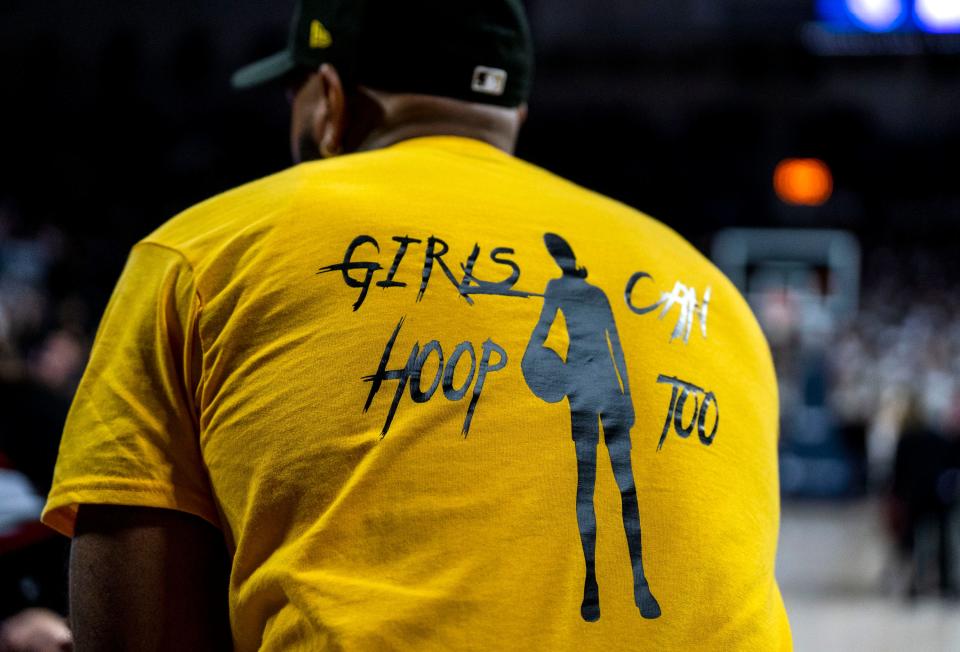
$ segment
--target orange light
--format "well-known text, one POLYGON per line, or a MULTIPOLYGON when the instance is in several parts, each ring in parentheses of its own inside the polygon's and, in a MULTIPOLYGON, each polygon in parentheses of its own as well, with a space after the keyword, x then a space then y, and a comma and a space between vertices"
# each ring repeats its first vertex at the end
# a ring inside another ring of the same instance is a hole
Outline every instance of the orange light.
POLYGON ((774 187, 779 198, 786 203, 799 206, 821 206, 829 200, 833 193, 834 184, 831 170, 824 161, 817 159, 786 159, 778 164, 774 176, 774 187))

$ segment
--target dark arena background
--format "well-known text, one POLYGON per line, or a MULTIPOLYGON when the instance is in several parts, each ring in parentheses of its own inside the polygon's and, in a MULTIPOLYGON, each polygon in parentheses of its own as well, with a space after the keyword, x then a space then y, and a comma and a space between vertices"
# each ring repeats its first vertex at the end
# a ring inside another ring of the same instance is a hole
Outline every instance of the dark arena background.
MULTIPOLYGON (((746 293, 771 342, 781 385, 781 484, 784 500, 779 571, 798 650, 960 650, 960 623, 954 602, 960 580, 960 526, 955 507, 960 495, 960 191, 960 0, 529 0, 528 6, 538 49, 538 77, 518 155, 649 213, 676 229, 716 262, 746 293), (903 487, 931 486, 944 518, 917 518, 903 487), (933 462, 909 447, 920 436, 938 442, 933 462)), ((93 2, 5 0, 0 7, 0 77, 3 81, 0 174, 0 463, 0 619, 32 606, 63 610, 63 543, 32 522, 49 483, 60 428, 106 301, 132 244, 177 212, 209 196, 288 166, 288 106, 281 94, 231 91, 231 71, 283 45, 291 3, 212 0, 206 2, 119 0, 93 2)))

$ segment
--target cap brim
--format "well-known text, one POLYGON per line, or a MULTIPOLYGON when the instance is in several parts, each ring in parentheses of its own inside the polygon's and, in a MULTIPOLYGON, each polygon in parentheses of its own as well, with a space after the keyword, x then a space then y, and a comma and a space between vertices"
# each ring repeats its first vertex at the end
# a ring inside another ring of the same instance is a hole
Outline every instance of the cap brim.
POLYGON ((293 71, 298 66, 288 51, 283 51, 247 66, 237 71, 231 79, 231 84, 234 88, 243 89, 254 87, 278 80, 293 71))

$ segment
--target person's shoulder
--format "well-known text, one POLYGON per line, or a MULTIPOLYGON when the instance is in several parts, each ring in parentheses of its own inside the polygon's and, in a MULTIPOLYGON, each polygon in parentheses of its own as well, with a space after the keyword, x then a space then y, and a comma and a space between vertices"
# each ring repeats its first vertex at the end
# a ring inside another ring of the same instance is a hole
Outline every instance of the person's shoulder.
POLYGON ((267 219, 285 206, 296 193, 300 178, 294 167, 275 174, 250 182, 216 195, 184 210, 170 219, 143 239, 140 243, 149 243, 180 251, 188 256, 243 227, 253 221, 267 219))
POLYGON ((731 322, 743 338, 744 346, 755 349, 762 357, 769 358, 769 347, 752 309, 741 292, 715 264, 686 238, 669 225, 650 215, 615 199, 580 186, 563 178, 552 175, 558 184, 563 184, 575 211, 581 207, 574 202, 582 202, 583 209, 590 208, 589 212, 582 212, 593 216, 590 227, 605 244, 609 256, 626 260, 639 272, 650 273, 658 283, 666 283, 662 290, 669 291, 681 285, 686 292, 696 291, 699 304, 709 303, 711 313, 720 313, 731 322))
POLYGON ((643 248, 648 253, 668 252, 670 258, 714 275, 723 276, 710 261, 685 238, 665 223, 645 212, 611 197, 585 187, 542 168, 526 163, 534 174, 539 174, 553 188, 552 192, 561 195, 570 213, 579 216, 589 216, 590 227, 600 236, 623 247, 643 248))
POLYGON ((342 194, 345 187, 350 185, 351 171, 356 165, 355 156, 300 164, 218 194, 183 211, 166 222, 142 240, 141 244, 148 243, 175 250, 193 264, 235 239, 262 233, 295 214, 306 196, 314 204, 321 203, 342 194))
POLYGON ((654 258, 668 262, 678 270, 685 269, 695 276, 701 276, 728 287, 739 294, 723 273, 707 257, 682 235, 666 223, 647 213, 608 196, 578 185, 561 177, 551 175, 557 183, 565 186, 571 197, 591 208, 588 214, 593 215, 592 227, 616 246, 630 249, 633 256, 639 259, 654 258))
POLYGON ((591 223, 602 233, 617 234, 620 229, 648 241, 662 241, 663 245, 677 249, 686 254, 697 255, 696 249, 685 239, 670 227, 647 213, 611 197, 586 187, 537 165, 520 159, 516 159, 518 166, 529 174, 538 178, 537 189, 537 196, 549 195, 555 199, 561 199, 570 213, 579 216, 589 215, 591 223))

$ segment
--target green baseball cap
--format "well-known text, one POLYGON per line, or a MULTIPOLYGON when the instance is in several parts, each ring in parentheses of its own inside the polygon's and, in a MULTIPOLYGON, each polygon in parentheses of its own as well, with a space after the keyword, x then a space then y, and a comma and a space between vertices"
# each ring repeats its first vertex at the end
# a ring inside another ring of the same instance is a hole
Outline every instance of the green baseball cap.
POLYGON ((529 28, 521 0, 298 0, 286 50, 241 69, 231 78, 234 88, 247 88, 283 79, 298 69, 315 69, 326 62, 334 65, 346 83, 360 83, 384 91, 426 94, 508 107, 518 106, 528 99, 533 74, 533 51, 529 28))

